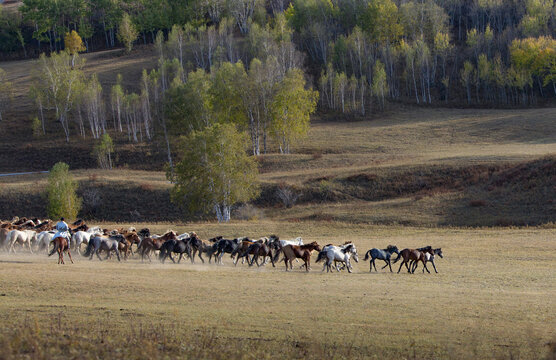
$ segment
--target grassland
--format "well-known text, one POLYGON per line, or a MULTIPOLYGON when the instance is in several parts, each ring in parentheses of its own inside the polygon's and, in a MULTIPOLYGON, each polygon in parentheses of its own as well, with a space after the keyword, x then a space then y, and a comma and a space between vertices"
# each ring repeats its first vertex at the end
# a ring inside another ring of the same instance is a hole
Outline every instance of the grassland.
POLYGON ((318 263, 308 275, 300 270, 285 274, 282 263, 275 270, 269 265, 259 269, 232 266, 226 256, 224 266, 160 263, 143 264, 138 260, 97 262, 78 257, 73 265, 57 266, 56 259, 34 254, 0 255, 0 281, 2 285, 0 307, 0 357, 54 358, 110 356, 116 358, 180 357, 227 358, 428 358, 511 358, 528 359, 551 358, 549 343, 556 341, 556 281, 554 274, 556 247, 554 229, 431 229, 404 227, 382 227, 331 222, 291 223, 261 221, 230 224, 193 223, 186 226, 152 225, 153 230, 196 230, 202 238, 218 234, 258 236, 275 232, 285 237, 302 236, 308 241, 316 240, 322 244, 353 239, 362 257, 366 249, 394 244, 402 248, 430 244, 444 249, 445 257, 436 261, 440 274, 411 274, 368 273, 368 262, 355 264, 355 273, 325 274, 318 263))

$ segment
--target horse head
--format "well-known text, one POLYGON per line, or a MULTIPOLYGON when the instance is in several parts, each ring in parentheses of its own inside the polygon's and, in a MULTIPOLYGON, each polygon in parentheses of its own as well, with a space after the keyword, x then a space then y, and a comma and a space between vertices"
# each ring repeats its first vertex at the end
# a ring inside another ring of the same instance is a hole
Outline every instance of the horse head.
POLYGON ((397 246, 392 245, 388 245, 386 250, 391 253, 395 253, 399 255, 399 248, 398 250, 397 246))
POLYGON ((434 254, 440 256, 440 258, 443 258, 443 254, 441 248, 437 248, 439 249, 434 249, 434 254))

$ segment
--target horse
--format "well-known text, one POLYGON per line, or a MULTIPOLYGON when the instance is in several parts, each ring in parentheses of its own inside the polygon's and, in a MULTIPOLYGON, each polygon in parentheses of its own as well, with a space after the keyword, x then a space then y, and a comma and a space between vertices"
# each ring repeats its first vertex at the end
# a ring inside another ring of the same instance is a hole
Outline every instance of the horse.
POLYGON ((36 241, 37 234, 35 230, 30 230, 11 230, 7 235, 7 242, 9 246, 8 252, 13 251, 15 254, 15 250, 14 246, 16 242, 21 243, 23 248, 27 243, 30 252, 33 253, 31 247, 31 242, 36 241))
POLYGON ((191 257, 191 251, 190 242, 191 238, 186 238, 181 240, 176 239, 172 239, 167 241, 161 246, 160 251, 159 258, 162 263, 164 263, 166 258, 168 257, 175 263, 174 259, 171 255, 172 252, 180 254, 178 261, 179 264, 184 253, 191 257))
POLYGON ((310 259, 312 251, 316 250, 320 252, 321 248, 317 242, 313 242, 306 245, 287 245, 281 248, 281 252, 283 252, 284 256, 284 260, 286 267, 286 271, 288 271, 288 261, 291 271, 293 268, 292 261, 297 258, 300 258, 304 260, 304 265, 301 267, 305 266, 307 273, 310 268, 310 259))
MULTIPOLYGON (((323 267, 323 272, 326 267, 327 272, 331 271, 332 262, 343 262, 347 268, 348 272, 351 273, 352 271, 352 266, 350 260, 351 256, 358 263, 358 256, 356 248, 353 243, 348 243, 340 247, 334 246, 329 246, 324 250, 319 253, 319 255, 324 252, 327 259, 323 267)), ((335 270, 340 271, 337 266, 335 270)))
POLYGON ((2 227, 1 229, 0 227, 0 247, 5 249, 6 251, 8 246, 7 240, 7 237, 8 233, 12 230, 8 230, 8 228, 6 228, 2 227))
POLYGON ((376 268, 375 260, 377 259, 385 261, 387 263, 381 268, 383 269, 387 266, 389 266, 391 272, 393 272, 391 266, 391 257, 393 253, 399 254, 399 250, 396 246, 392 245, 388 245, 386 249, 379 249, 375 248, 371 249, 365 254, 364 261, 368 260, 370 255, 371 258, 370 263, 370 272, 372 272, 373 265, 376 272, 378 272, 376 268))
POLYGON ((196 235, 193 231, 189 240, 189 244, 191 251, 191 262, 194 263, 194 259, 196 254, 204 264, 204 259, 202 258, 202 254, 205 253, 209 256, 209 263, 216 250, 215 244, 206 243, 202 240, 196 235))
POLYGON ((166 241, 171 240, 175 240, 176 236, 175 232, 170 231, 161 236, 156 238, 152 237, 148 237, 142 240, 138 247, 137 252, 141 252, 141 257, 142 261, 144 261, 145 254, 148 258, 151 262, 150 253, 151 252, 156 250, 160 250, 162 246, 166 241))
MULTIPOLYGON (((435 273, 439 273, 438 272, 436 268, 434 260, 436 255, 440 256, 440 258, 443 258, 443 254, 441 248, 433 249, 432 250, 430 246, 423 248, 416 249, 420 251, 425 251, 425 263, 427 262, 431 262, 435 271, 435 273)), ((409 266, 413 266, 416 268, 417 266, 415 262, 414 262, 409 266)), ((423 274, 425 269, 426 268, 423 268, 423 274)))
POLYGON ((127 260, 128 256, 128 254, 131 250, 131 247, 132 243, 125 238, 125 236, 123 236, 123 238, 119 241, 118 248, 119 252, 123 254, 124 260, 127 260))
POLYGON ((89 241, 90 241, 91 237, 103 235, 101 231, 90 232, 91 229, 90 229, 86 231, 78 231, 72 234, 72 240, 73 244, 72 244, 79 254, 81 254, 81 244, 83 244, 88 245, 89 241))
POLYGON ((216 253, 215 258, 217 263, 222 264, 223 264, 222 258, 224 254, 225 253, 229 253, 231 254, 239 245, 241 241, 241 240, 236 238, 232 240, 220 238, 215 244, 216 248, 216 253))
POLYGON ((49 253, 50 242, 51 243, 56 233, 55 231, 42 231, 37 235, 37 239, 36 250, 39 251, 44 248, 47 254, 49 253))
POLYGON ((240 238, 237 240, 241 239, 241 240, 239 244, 235 249, 235 250, 231 252, 231 258, 235 257, 234 263, 237 267, 237 262, 238 264, 240 257, 242 260, 242 264, 246 263, 245 262, 245 258, 247 257, 247 261, 249 264, 249 254, 246 250, 255 242, 245 237, 244 238, 240 238))
POLYGON ((426 266, 425 256, 425 252, 420 251, 415 249, 410 249, 406 248, 399 252, 398 257, 394 261, 394 263, 401 259, 403 260, 399 268, 397 273, 399 273, 402 267, 405 263, 408 272, 413 274, 416 268, 419 261, 421 261, 429 274, 430 272, 426 266), (411 260, 416 262, 411 266, 414 266, 412 271, 408 265, 411 260))
POLYGON ((276 242, 269 243, 267 239, 267 241, 258 241, 253 243, 245 250, 244 254, 239 256, 243 256, 245 253, 248 257, 249 254, 253 255, 253 256, 250 262, 248 260, 249 266, 253 266, 254 263, 256 263, 258 267, 265 264, 266 260, 266 257, 270 257, 271 262, 273 267, 275 267, 274 259, 272 255, 272 250, 277 248, 276 242), (258 259, 261 255, 263 258, 263 262, 259 265, 258 259))
POLYGON ((85 257, 89 257, 89 260, 92 260, 94 254, 96 254, 100 261, 104 260, 99 255, 100 250, 104 250, 108 252, 106 259, 110 258, 111 250, 115 252, 119 261, 121 261, 119 253, 119 244, 122 239, 124 239, 122 235, 118 234, 119 235, 108 236, 110 237, 99 236, 95 236, 91 238, 89 242, 85 253, 84 254, 85 257))
POLYGON ((67 252, 71 262, 73 265, 73 260, 71 254, 67 239, 64 237, 59 236, 54 239, 51 241, 55 244, 52 250, 48 255, 48 256, 52 256, 55 252, 58 252, 58 264, 65 264, 63 257, 63 252, 67 252))

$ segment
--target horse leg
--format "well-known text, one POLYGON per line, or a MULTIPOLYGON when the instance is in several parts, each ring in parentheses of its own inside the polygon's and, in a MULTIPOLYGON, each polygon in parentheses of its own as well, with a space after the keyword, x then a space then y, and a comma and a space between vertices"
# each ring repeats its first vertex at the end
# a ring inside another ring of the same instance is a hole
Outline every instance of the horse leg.
POLYGON ((434 260, 431 260, 431 262, 435 271, 435 273, 439 273, 438 272, 435 265, 434 260))
POLYGON ((180 255, 178 259, 178 264, 180 264, 183 254, 184 253, 180 253, 180 255))
POLYGON ((428 273, 430 274, 430 272, 427 267, 426 264, 426 262, 422 260, 424 268, 427 272, 428 273))
POLYGON ((199 249, 198 256, 204 265, 205 260, 204 262, 204 259, 202 257, 202 253, 199 249))
POLYGON ((403 261, 400 265, 398 270, 397 273, 399 273, 401 269, 404 264, 404 263, 403 261))
POLYGON ((371 259, 369 265, 370 263, 370 272, 372 272, 373 264, 374 259, 371 259))
POLYGON ((388 260, 388 265, 391 272, 393 272, 392 269, 391 264, 391 260, 388 260))
POLYGON ((61 246, 60 246, 57 251, 59 256, 58 263, 58 264, 62 264, 61 263, 63 264, 63 254, 62 256, 61 246))
POLYGON ((99 260, 101 261, 103 260, 100 256, 99 251, 100 253, 100 248, 97 248, 95 252, 99 260))
POLYGON ((27 242, 30 253, 33 254, 32 248, 31 247, 31 243, 30 238, 27 242))
POLYGON ((68 250, 68 255, 72 264, 74 263, 72 259, 71 253, 69 247, 68 250))

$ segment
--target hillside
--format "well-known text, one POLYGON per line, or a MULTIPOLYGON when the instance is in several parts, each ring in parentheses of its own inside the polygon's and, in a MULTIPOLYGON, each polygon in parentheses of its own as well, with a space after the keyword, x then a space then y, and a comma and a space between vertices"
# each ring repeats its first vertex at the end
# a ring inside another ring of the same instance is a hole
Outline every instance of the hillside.
MULTIPOLYGON (((291 221, 316 220, 390 224, 394 223, 433 226, 456 225, 471 226, 543 224, 556 221, 555 189, 556 169, 556 108, 498 110, 437 108, 390 104, 385 112, 360 119, 323 112, 314 116, 308 138, 295 146, 291 155, 268 154, 259 157, 262 194, 254 203, 257 208, 242 210, 234 216, 245 219, 264 217, 291 221), (290 186, 299 197, 294 207, 285 210, 277 199, 276 192, 279 186, 290 186)), ((149 144, 131 144, 123 137, 116 137, 116 171, 92 170, 96 165, 91 153, 93 141, 74 136, 68 145, 60 137, 59 125, 51 119, 45 137, 33 138, 29 123, 36 111, 27 94, 36 60, 2 63, 16 89, 16 104, 0 125, 1 139, 0 173, 47 170, 57 161, 68 161, 80 183, 80 192, 95 193, 100 203, 86 208, 82 215, 100 220, 123 221, 181 221, 185 217, 169 200, 169 184, 161 171, 165 158, 159 139, 149 144)), ((157 62, 152 47, 143 47, 127 56, 118 50, 85 55, 87 73, 96 73, 106 90, 115 82, 116 74, 122 73, 125 87, 133 89, 143 68, 151 69, 157 62)), ((44 203, 39 194, 47 178, 43 174, 0 178, 0 219, 23 214, 44 217, 44 203)))

